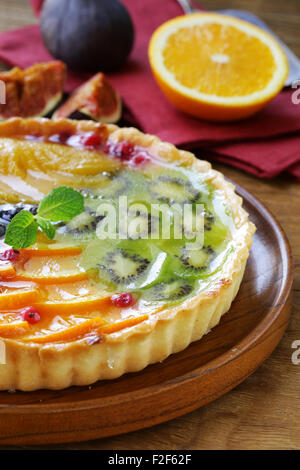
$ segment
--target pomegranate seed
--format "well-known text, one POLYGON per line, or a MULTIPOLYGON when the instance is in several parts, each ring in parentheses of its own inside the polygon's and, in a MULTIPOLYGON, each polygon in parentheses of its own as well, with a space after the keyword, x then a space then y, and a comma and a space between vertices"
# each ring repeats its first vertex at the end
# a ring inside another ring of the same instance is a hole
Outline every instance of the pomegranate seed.
POLYGON ((140 154, 138 154, 132 158, 131 162, 135 165, 140 165, 144 164, 149 161, 149 157, 145 156, 147 155, 140 154))
POLYGON ((72 135, 72 133, 70 132, 64 132, 59 135, 59 141, 62 143, 66 143, 68 140, 72 135))
POLYGON ((94 133, 92 133, 82 136, 81 141, 82 144, 87 147, 98 147, 101 143, 101 137, 98 135, 94 133))
POLYGON ((40 321, 40 316, 37 310, 33 307, 25 307, 21 312, 21 316, 23 320, 28 322, 30 324, 34 324, 40 321))
POLYGON ((111 148, 114 154, 114 155, 125 160, 127 160, 131 158, 134 151, 134 145, 128 142, 120 142, 111 148))
POLYGON ((20 253, 16 250, 12 249, 9 249, 1 253, 0 254, 0 261, 15 261, 17 258, 19 254, 20 253))
POLYGON ((135 304, 135 300, 131 293, 123 293, 121 294, 117 294, 112 296, 111 299, 112 304, 117 307, 122 308, 129 307, 135 304))

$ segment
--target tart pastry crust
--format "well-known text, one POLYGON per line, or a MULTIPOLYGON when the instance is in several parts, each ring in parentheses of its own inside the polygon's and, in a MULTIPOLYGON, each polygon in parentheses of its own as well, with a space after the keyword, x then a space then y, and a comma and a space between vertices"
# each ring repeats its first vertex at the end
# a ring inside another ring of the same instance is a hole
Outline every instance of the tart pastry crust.
POLYGON ((90 121, 80 121, 36 119, 27 120, 13 119, 0 125, 0 137, 21 137, 27 135, 50 135, 56 133, 69 131, 75 133, 95 131, 102 132, 113 142, 128 141, 144 148, 151 154, 169 162, 178 162, 205 176, 215 188, 219 190, 231 210, 235 229, 232 234, 235 248, 223 265, 220 277, 208 290, 200 293, 174 306, 167 307, 137 325, 101 337, 93 344, 88 344, 85 337, 74 341, 42 344, 3 337, 6 349, 6 365, 0 365, 0 389, 31 391, 39 389, 61 389, 75 385, 88 385, 102 379, 114 379, 126 373, 139 371, 150 364, 162 361, 170 355, 186 348, 191 342, 196 341, 218 324, 222 315, 228 311, 240 287, 251 245, 255 227, 248 219, 248 215, 242 207, 242 199, 235 193, 233 185, 225 180, 222 174, 212 169, 208 162, 199 160, 190 152, 180 150, 168 143, 161 142, 159 138, 151 135, 146 135, 133 128, 119 128, 113 125, 98 124, 90 121))

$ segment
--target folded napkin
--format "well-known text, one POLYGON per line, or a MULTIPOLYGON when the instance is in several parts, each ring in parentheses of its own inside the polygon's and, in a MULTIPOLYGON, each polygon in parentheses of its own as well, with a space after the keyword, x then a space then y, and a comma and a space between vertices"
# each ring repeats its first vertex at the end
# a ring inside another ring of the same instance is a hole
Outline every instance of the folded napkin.
MULTIPOLYGON (((153 78, 148 61, 147 50, 150 37, 154 30, 162 23, 170 18, 183 14, 182 10, 176 0, 122 0, 130 12, 136 29, 135 45, 129 60, 121 71, 107 75, 124 99, 133 123, 146 132, 151 133, 184 148, 205 149, 205 154, 211 158, 237 167, 263 178, 269 178, 285 172, 300 180, 300 106, 292 103, 292 91, 283 91, 263 110, 256 115, 243 121, 227 124, 206 122, 189 116, 174 108, 165 98, 153 78)), ((11 65, 26 67, 36 62, 51 60, 52 58, 43 45, 38 24, 0 34, 0 60, 11 65)), ((86 73, 69 72, 66 89, 70 92, 90 76, 86 73)), ((30 0, 35 11, 39 13, 43 0, 30 0)))

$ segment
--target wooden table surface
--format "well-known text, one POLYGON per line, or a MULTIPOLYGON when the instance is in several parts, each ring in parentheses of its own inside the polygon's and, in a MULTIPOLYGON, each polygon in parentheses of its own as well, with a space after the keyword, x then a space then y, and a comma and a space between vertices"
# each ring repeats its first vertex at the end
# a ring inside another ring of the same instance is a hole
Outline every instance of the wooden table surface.
MULTIPOLYGON (((253 375, 231 392, 207 406, 172 421, 149 429, 107 439, 77 444, 66 444, 50 448, 79 449, 172 449, 176 450, 185 449, 300 449, 300 365, 294 365, 290 359, 294 350, 290 347, 295 340, 300 340, 300 185, 284 177, 271 180, 261 180, 226 166, 218 164, 214 166, 260 199, 279 220, 287 234, 292 247, 295 263, 295 271, 293 313, 289 327, 283 339, 275 351, 253 375)), ((208 9, 235 8, 243 8, 257 14, 270 25, 293 50, 300 57, 300 0, 201 0, 201 4, 208 9)), ((36 21, 26 0, 0 0, 0 31, 32 23, 36 21)))

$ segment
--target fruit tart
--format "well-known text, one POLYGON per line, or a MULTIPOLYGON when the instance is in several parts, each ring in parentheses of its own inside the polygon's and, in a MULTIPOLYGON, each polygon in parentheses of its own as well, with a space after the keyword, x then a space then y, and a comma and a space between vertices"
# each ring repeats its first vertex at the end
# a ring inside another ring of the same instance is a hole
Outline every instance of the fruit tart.
POLYGON ((114 379, 126 373, 140 370, 186 348, 192 342, 198 340, 219 322, 222 315, 228 311, 241 283, 255 229, 230 183, 207 162, 196 159, 194 155, 132 128, 124 128, 87 121, 27 119, 14 118, 0 125, 0 228, 1 232, 0 263, 0 340, 5 346, 5 364, 0 364, 0 389, 30 391, 44 388, 61 389, 74 385, 87 385, 103 379, 114 379), (76 194, 82 205, 76 216, 67 217, 51 212, 66 201, 71 189, 76 194), (21 214, 25 214, 28 221, 21 226, 21 214), (60 195, 55 203, 53 194, 60 195), (49 200, 53 206, 49 213, 49 200))

